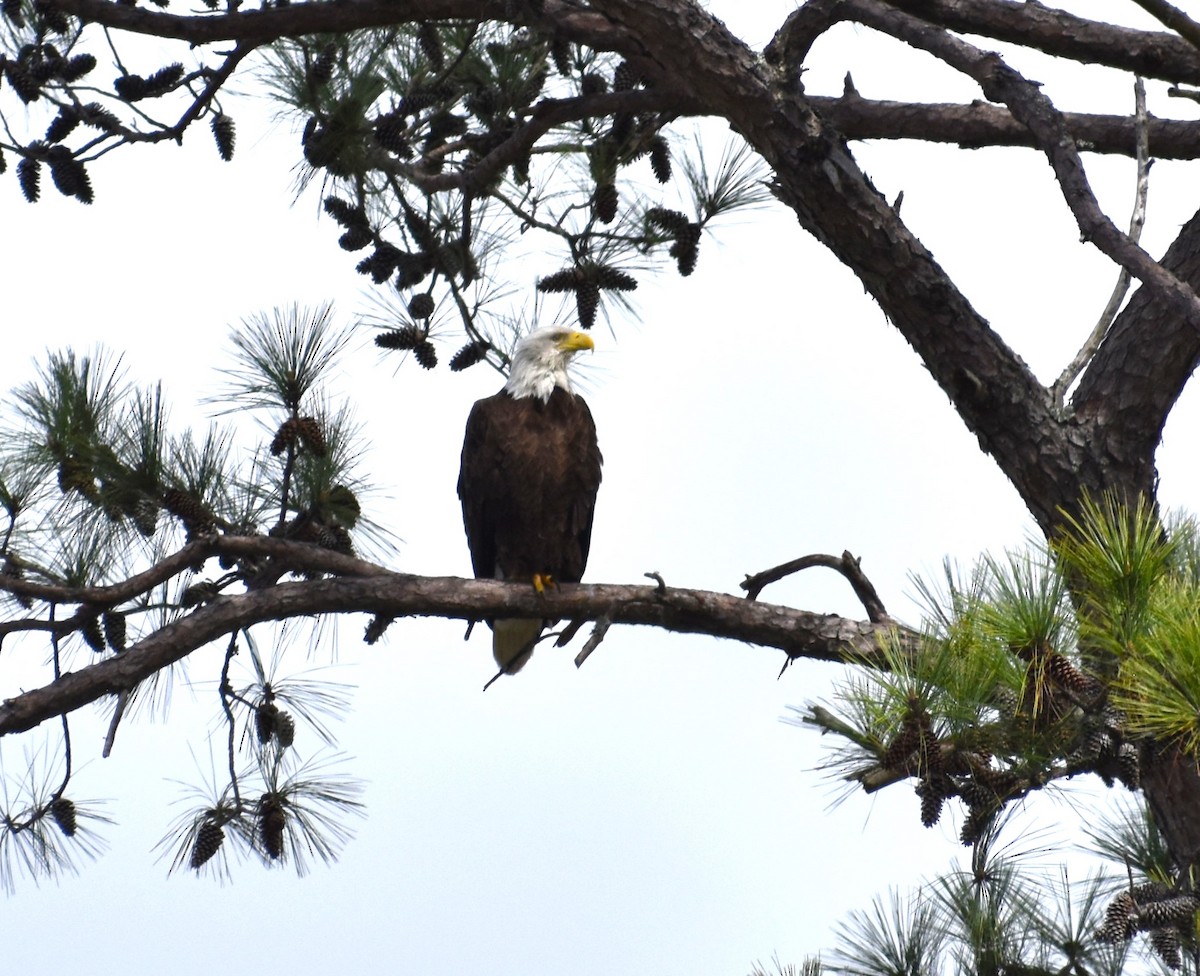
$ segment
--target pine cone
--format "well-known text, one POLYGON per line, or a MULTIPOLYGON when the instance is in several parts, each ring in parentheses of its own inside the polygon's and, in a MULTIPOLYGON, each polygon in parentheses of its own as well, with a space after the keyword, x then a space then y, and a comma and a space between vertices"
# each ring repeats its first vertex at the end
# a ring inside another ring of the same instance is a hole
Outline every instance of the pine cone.
POLYGON ((69 799, 59 796, 50 804, 50 815, 64 836, 71 837, 77 833, 77 815, 74 803, 69 799))
POLYGON ((109 647, 118 652, 125 651, 127 644, 127 624, 125 615, 118 611, 109 611, 103 612, 102 619, 104 636, 109 647))
POLYGON ((675 242, 669 250, 670 255, 676 259, 679 272, 683 276, 689 276, 694 271, 698 256, 698 247, 701 235, 701 228, 699 224, 690 223, 678 232, 675 242))
POLYGON ((234 153, 236 137, 235 124, 230 116, 220 113, 213 116, 210 124, 215 143, 217 147, 220 158, 225 161, 230 161, 234 153))
POLYGON ((354 206, 336 196, 330 195, 325 198, 323 205, 326 212, 338 223, 345 228, 349 229, 360 228, 369 228, 369 223, 364 210, 360 207, 354 206))
POLYGON ((593 209, 598 220, 604 224, 612 223, 616 217, 619 201, 619 195, 615 183, 608 182, 597 185, 593 198, 593 209))
POLYGON ((435 303, 432 295, 425 293, 421 293, 416 295, 409 301, 408 312, 414 319, 423 320, 431 317, 435 309, 435 303))
POLYGON ((605 265, 596 265, 591 268, 590 278, 603 290, 632 291, 637 289, 637 282, 631 275, 617 268, 605 265))
POLYGON ((272 701, 264 701, 255 708, 255 726, 257 738, 260 744, 266 745, 276 733, 277 723, 280 712, 277 706, 272 701))
POLYGON ((593 281, 584 281, 579 283, 576 287, 576 301, 580 325, 585 330, 590 329, 594 325, 600 298, 600 287, 593 281))
POLYGON ((926 776, 919 780, 915 788, 916 793, 920 799, 920 814, 922 823, 926 828, 931 827, 939 821, 944 802, 952 792, 952 785, 943 777, 930 777, 926 776))
POLYGON ((280 711, 276 717, 275 732, 276 739, 281 748, 289 748, 294 744, 295 730, 295 723, 293 717, 287 711, 280 711))
POLYGON ((66 147, 57 144, 51 148, 48 158, 52 179, 57 189, 65 196, 73 197, 86 205, 94 201, 94 193, 84 164, 74 157, 66 147))
POLYGON ((462 371, 483 360, 489 347, 486 342, 472 341, 467 344, 456 352, 450 361, 449 366, 452 372, 462 371))
POLYGON ((266 794, 260 800, 258 812, 258 826, 264 849, 273 860, 282 857, 286 824, 286 815, 279 799, 275 794, 266 794))
POLYGON ((1053 653, 1046 660, 1046 672, 1055 683, 1069 693, 1077 702, 1086 703, 1094 701, 1103 689, 1100 683, 1077 668, 1064 655, 1053 653))
POLYGON ((894 770, 906 768, 909 762, 920 746, 922 738, 922 728, 916 716, 906 715, 899 731, 888 747, 880 761, 885 769, 894 770))
POLYGON ((1176 928, 1163 928, 1152 932, 1149 939, 1152 949, 1169 969, 1178 970, 1181 966, 1181 934, 1176 928))
POLYGON ((614 71, 612 88, 614 92, 628 91, 640 84, 640 73, 627 61, 622 61, 614 71))
POLYGON ((410 159, 413 155, 412 143, 409 138, 408 117, 403 111, 393 111, 381 116, 376 120, 373 132, 374 141, 384 149, 404 159, 410 159))
POLYGON ((1131 940, 1135 930, 1134 926, 1135 902, 1129 891, 1122 891, 1110 903, 1106 911, 1105 921, 1097 931, 1097 940, 1107 943, 1115 943, 1131 940))
POLYGON ((664 184, 670 181, 672 171, 671 164, 671 158, 669 146, 665 138, 661 136, 655 136, 650 145, 650 161, 653 174, 658 182, 664 184))
POLYGON ((40 162, 36 159, 29 157, 24 157, 18 162, 17 169, 18 181, 23 194, 28 202, 33 203, 39 199, 40 193, 40 162))
POLYGON ((74 109, 64 106, 48 127, 45 136, 45 141, 51 143, 57 143, 67 138, 79 124, 80 120, 78 113, 74 109))
POLYGON ((566 77, 572 73, 572 51, 570 42, 560 36, 556 36, 551 40, 550 55, 556 70, 560 75, 566 77))
POLYGON ((436 350, 432 343, 426 338, 421 340, 413 349, 414 355, 419 365, 426 370, 430 370, 436 367, 437 363, 437 357, 436 350))
POLYGON ((423 333, 414 326, 405 326, 400 329, 392 330, 376 335, 375 344, 381 348, 399 350, 413 350, 423 337, 423 333))
POLYGON ((416 36, 420 49, 435 71, 440 71, 444 65, 444 51, 440 34, 435 24, 427 21, 418 24, 416 36))
POLYGON ((107 648, 99 617, 98 615, 92 615, 81 622, 80 632, 85 642, 95 653, 101 653, 107 648))
POLYGON ((190 868, 198 869, 210 860, 218 852, 224 841, 225 837, 224 831, 220 824, 211 819, 207 819, 201 824, 194 841, 190 858, 190 868))

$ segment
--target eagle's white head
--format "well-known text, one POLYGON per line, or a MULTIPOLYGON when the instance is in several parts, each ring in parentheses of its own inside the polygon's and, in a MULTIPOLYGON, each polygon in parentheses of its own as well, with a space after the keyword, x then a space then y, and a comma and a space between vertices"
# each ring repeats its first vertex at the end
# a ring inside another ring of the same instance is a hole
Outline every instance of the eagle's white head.
POLYGON ((566 367, 572 357, 581 350, 594 350, 594 342, 588 334, 560 326, 550 326, 538 329, 526 335, 518 342, 513 355, 510 375, 504 389, 514 399, 536 397, 547 401, 556 386, 572 392, 566 367))

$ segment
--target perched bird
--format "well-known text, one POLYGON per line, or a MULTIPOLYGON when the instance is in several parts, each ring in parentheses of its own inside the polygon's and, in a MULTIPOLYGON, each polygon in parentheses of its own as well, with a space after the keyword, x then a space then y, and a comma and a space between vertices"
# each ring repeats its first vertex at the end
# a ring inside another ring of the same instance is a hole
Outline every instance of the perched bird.
MULTIPOLYGON (((585 401, 572 391, 566 367, 576 352, 595 348, 589 335, 563 327, 545 327, 527 334, 516 346, 507 383, 498 394, 475 402, 466 425, 458 487, 475 578, 528 581, 539 591, 558 582, 579 582, 586 567, 602 461, 593 418, 585 401)), ((546 622, 534 619, 499 619, 489 622, 493 630, 493 653, 501 673, 516 674, 528 660, 546 622)))

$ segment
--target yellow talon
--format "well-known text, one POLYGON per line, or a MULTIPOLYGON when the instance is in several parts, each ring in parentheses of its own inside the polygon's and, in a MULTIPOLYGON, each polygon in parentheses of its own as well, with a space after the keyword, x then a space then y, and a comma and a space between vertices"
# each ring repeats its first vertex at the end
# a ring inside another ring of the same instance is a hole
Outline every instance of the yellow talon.
POLYGON ((533 576, 533 585, 536 592, 540 595, 544 594, 546 589, 556 589, 556 584, 553 578, 550 574, 535 573, 533 576))

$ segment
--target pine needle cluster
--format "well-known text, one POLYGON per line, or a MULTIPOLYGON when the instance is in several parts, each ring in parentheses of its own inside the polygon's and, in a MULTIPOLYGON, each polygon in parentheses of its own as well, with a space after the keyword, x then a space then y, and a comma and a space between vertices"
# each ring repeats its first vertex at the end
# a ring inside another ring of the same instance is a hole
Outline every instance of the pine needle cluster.
POLYGON ((399 351, 427 370, 437 365, 440 339, 460 350, 448 360, 454 371, 482 362, 506 369, 506 323, 525 317, 538 324, 540 304, 531 317, 521 308, 536 294, 563 296, 545 308, 556 320, 574 318, 584 328, 628 307, 627 295, 655 264, 674 264, 684 276, 696 270, 702 233, 713 221, 767 200, 759 162, 740 144, 732 145, 712 164, 676 130, 673 119, 636 108, 644 81, 629 63, 528 26, 426 22, 386 32, 279 42, 273 49, 268 80, 273 92, 302 122, 301 144, 311 178, 320 176, 327 191, 325 210, 337 225, 340 246, 359 255, 357 269, 385 290, 382 301, 396 312, 380 319, 379 347, 399 351), (544 129, 529 122, 541 99, 593 97, 624 93, 631 110, 606 111, 544 129), (536 280, 498 281, 502 256, 504 267, 533 267, 536 280))
MULTIPOLYGON (((365 510, 371 487, 359 472, 364 448, 349 407, 332 408, 328 388, 348 339, 328 308, 283 310, 249 319, 234 333, 234 353, 221 400, 226 417, 202 434, 173 429, 161 387, 139 388, 128 381, 120 360, 104 352, 51 354, 35 379, 18 389, 9 408, 13 420, 0 443, 0 602, 5 617, 30 621, 29 635, 16 639, 48 642, 46 683, 72 667, 74 658, 119 657, 170 622, 205 609, 224 594, 273 585, 288 574, 306 579, 322 575, 305 558, 279 565, 260 556, 200 556, 190 565, 162 561, 191 541, 273 536, 346 555, 387 544, 365 510), (145 576, 145 587, 108 599, 94 588, 145 576)), ((327 719, 347 708, 346 691, 335 682, 286 673, 282 647, 291 641, 305 657, 330 641, 319 619, 286 628, 261 623, 230 643, 220 675, 193 674, 190 662, 166 669, 114 698, 106 754, 121 722, 145 707, 167 711, 175 673, 194 683, 212 677, 229 761, 225 785, 179 821, 173 835, 175 866, 226 865, 220 854, 230 844, 246 844, 274 863, 293 863, 303 872, 313 856, 332 858, 348 835, 344 817, 359 812, 355 786, 342 774, 328 776, 310 763, 314 747, 329 748, 335 741, 327 719), (250 674, 240 683, 229 671, 235 660, 250 662, 250 674), (281 650, 264 661, 257 644, 268 637, 281 650)), ((0 883, 10 885, 15 875, 50 876, 96 846, 90 829, 98 820, 91 805, 77 798, 71 772, 70 718, 64 716, 62 742, 55 748, 67 771, 57 784, 43 778, 17 791, 0 775, 0 883)))

